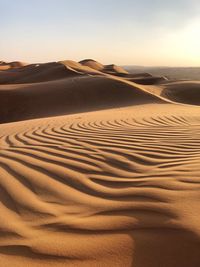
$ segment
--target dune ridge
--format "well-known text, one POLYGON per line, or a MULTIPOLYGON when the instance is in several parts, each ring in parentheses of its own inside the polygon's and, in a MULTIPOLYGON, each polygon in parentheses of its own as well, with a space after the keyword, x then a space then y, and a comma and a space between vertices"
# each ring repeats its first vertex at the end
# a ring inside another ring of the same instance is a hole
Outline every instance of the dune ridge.
POLYGON ((175 84, 176 88, 179 88, 180 95, 176 96, 177 90, 173 89, 173 83, 162 77, 154 77, 146 73, 140 73, 132 75, 120 70, 124 77, 119 76, 119 68, 115 69, 115 65, 111 65, 112 73, 102 71, 106 67, 101 64, 103 66, 101 71, 97 70, 100 63, 89 60, 84 60, 79 63, 69 60, 39 64, 32 64, 8 70, 0 71, 0 123, 51 116, 69 114, 87 111, 124 106, 135 104, 159 102, 164 102, 188 104, 198 104, 199 86, 198 82, 190 82, 189 86, 196 89, 192 93, 190 89, 191 101, 187 94, 183 92, 184 83, 180 82, 175 84))
POLYGON ((147 73, 129 74, 112 64, 105 72, 105 65, 92 60, 77 62, 69 60, 57 62, 41 63, 0 70, 0 222, 0 267, 45 267, 50 266, 89 267, 162 267, 199 267, 200 263, 199 247, 200 241, 199 191, 200 187, 200 148, 199 83, 194 81, 186 82, 181 81, 173 82, 162 77, 155 77, 147 73))

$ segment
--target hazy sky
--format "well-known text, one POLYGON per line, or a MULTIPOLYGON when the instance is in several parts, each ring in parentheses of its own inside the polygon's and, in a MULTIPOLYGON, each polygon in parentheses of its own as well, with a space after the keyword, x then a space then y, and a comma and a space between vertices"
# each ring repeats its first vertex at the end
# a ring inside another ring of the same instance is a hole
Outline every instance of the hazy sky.
POLYGON ((9 61, 18 60, 30 62, 49 61, 54 61, 66 59, 80 60, 84 58, 93 58, 104 63, 111 63, 133 65, 160 65, 183 66, 200 66, 200 0, 0 0, 0 60, 4 60, 9 61))

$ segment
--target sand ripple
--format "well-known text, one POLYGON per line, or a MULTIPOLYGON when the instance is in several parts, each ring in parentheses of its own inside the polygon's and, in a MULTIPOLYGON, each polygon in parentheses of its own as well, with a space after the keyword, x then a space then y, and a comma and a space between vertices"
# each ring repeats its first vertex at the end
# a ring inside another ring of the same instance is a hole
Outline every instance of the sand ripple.
POLYGON ((198 202, 200 185, 200 127, 199 118, 176 115, 166 115, 138 118, 129 112, 129 116, 117 116, 111 119, 104 116, 96 119, 92 119, 85 116, 75 119, 64 117, 49 119, 45 122, 41 120, 20 123, 14 128, 10 125, 2 128, 0 134, 1 138, 0 163, 0 191, 1 195, 0 214, 0 252, 2 256, 0 266, 9 266, 8 255, 17 259, 21 258, 29 266, 31 259, 35 259, 33 266, 57 266, 113 266, 113 258, 117 266, 183 266, 188 267, 188 261, 183 257, 179 257, 174 263, 172 254, 186 253, 188 243, 192 249, 190 254, 193 259, 193 267, 197 267, 200 262, 198 251, 200 233, 199 206, 198 202), (160 248, 159 255, 153 241, 150 251, 147 243, 155 239, 160 248), (146 255, 146 261, 142 256, 141 249, 146 255), (180 236, 183 241, 185 245, 181 247, 180 236), (168 261, 169 265, 162 264, 168 261), (146 264, 150 259, 152 263, 146 264), (5 265, 1 265, 4 259, 5 265))

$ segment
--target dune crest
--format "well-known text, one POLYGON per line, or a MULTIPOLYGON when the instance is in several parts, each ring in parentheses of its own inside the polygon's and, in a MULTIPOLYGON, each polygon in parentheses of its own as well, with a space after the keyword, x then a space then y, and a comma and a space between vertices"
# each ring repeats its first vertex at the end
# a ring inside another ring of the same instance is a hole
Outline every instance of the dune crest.
POLYGON ((104 65, 92 59, 86 59, 79 62, 79 63, 84 66, 86 66, 99 71, 103 71, 104 67, 104 65))

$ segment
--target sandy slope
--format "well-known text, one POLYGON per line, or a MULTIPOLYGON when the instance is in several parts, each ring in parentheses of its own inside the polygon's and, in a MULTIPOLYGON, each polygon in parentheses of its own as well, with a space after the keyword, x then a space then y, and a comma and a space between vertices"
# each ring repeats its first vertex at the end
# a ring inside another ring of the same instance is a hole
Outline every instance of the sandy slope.
POLYGON ((73 77, 40 83, 18 84, 0 85, 0 114, 1 112, 0 122, 17 121, 27 119, 59 115, 64 114, 78 113, 80 112, 127 105, 162 101, 155 96, 141 90, 135 85, 122 82, 121 81, 102 76, 96 76, 92 77, 83 75, 73 77))
POLYGON ((66 266, 100 266, 199 266, 200 261, 199 250, 199 205, 198 201, 199 189, 199 155, 200 120, 197 108, 169 105, 150 104, 142 106, 65 116, 1 125, 1 168, 0 172, 1 182, 1 227, 2 239, 0 240, 1 266, 10 266, 13 260, 17 266, 53 266, 66 266))
MULTIPOLYGON (((56 63, 46 67, 44 77, 41 69, 36 75, 43 81, 27 82, 35 76, 36 66, 26 66, 19 69, 4 71, 8 78, 8 73, 31 70, 30 76, 20 77, 25 79, 24 83, 17 83, 17 79, 0 86, 0 106, 1 122, 17 121, 0 124, 0 267, 74 266, 161 267, 200 267, 200 218, 199 214, 200 170, 200 107, 193 105, 172 104, 170 100, 187 103, 186 84, 163 81, 159 84, 143 85, 132 82, 130 76, 122 78, 102 72, 91 75, 90 66, 82 66, 71 61, 65 61, 66 77, 50 79, 54 73, 63 75, 64 71, 56 72, 62 63, 56 63), (68 70, 72 71, 73 75, 68 76, 68 70), (50 70, 49 81, 45 80, 50 70), (61 114, 77 113, 76 114, 61 116, 61 114)), ((195 100, 198 96, 198 82, 189 82, 195 89, 195 100)), ((141 73, 140 78, 150 77, 141 73)))

